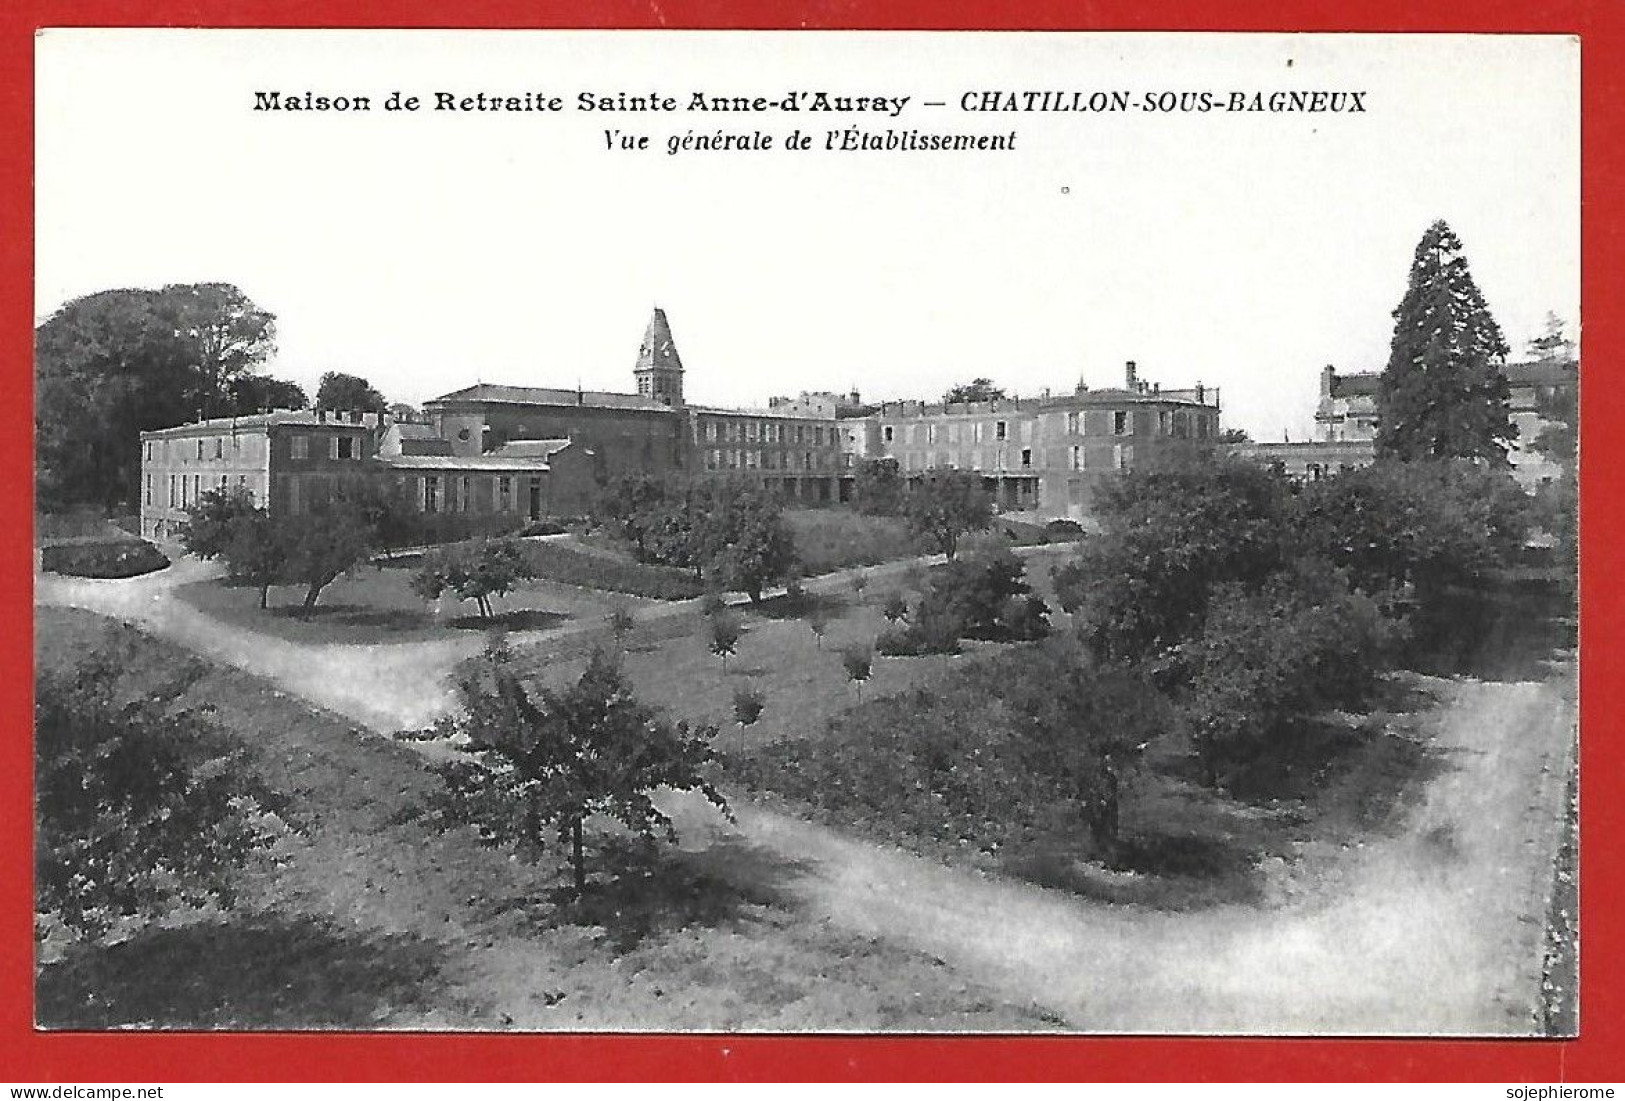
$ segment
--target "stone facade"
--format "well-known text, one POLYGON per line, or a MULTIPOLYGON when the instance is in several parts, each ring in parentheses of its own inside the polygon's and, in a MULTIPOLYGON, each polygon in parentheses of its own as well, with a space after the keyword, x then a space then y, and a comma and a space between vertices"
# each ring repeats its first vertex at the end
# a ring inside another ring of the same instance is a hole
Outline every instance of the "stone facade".
POLYGON ((633 368, 637 394, 478 383, 424 403, 425 423, 383 423, 357 415, 286 411, 143 433, 143 533, 169 536, 202 492, 237 484, 278 513, 298 514, 326 496, 340 473, 391 478, 426 512, 514 513, 526 517, 580 514, 604 479, 629 472, 751 477, 795 502, 824 503, 849 499, 858 464, 893 457, 907 475, 946 467, 981 473, 1001 508, 1045 517, 1086 518, 1098 480, 1149 458, 1175 441, 1217 438, 1220 412, 1217 390, 1166 391, 1141 379, 1130 362, 1123 387, 1028 399, 946 405, 907 401, 864 405, 857 393, 803 392, 798 398, 773 398, 764 411, 688 406, 683 394, 683 365, 664 311, 654 310, 633 368))

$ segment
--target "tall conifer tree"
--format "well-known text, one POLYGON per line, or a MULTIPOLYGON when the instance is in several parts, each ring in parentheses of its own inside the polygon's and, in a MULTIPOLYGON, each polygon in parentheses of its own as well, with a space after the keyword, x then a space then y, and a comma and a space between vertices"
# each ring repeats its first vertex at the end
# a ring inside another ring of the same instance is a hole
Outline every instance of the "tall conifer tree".
POLYGON ((1509 348, 1470 273, 1459 239, 1442 219, 1430 225, 1416 248, 1406 293, 1394 313, 1396 322, 1388 364, 1379 381, 1378 453, 1404 459, 1468 457, 1504 464, 1508 442, 1517 434, 1510 420, 1509 387, 1502 368, 1509 348))

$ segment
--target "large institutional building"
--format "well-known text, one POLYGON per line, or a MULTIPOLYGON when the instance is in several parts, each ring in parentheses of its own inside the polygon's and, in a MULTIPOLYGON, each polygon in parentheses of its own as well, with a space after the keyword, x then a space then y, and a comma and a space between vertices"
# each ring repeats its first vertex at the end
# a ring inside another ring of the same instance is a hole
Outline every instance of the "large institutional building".
POLYGON ((168 537, 204 491, 238 486, 278 514, 295 515, 326 499, 342 477, 363 475, 395 480, 425 512, 509 513, 524 518, 583 513, 598 483, 622 473, 745 475, 797 502, 824 503, 849 499, 857 466, 870 459, 894 458, 905 475, 946 468, 980 473, 1002 509, 1045 517, 1086 517, 1100 477, 1145 461, 1173 441, 1215 439, 1221 428, 1218 390, 1166 390, 1141 378, 1130 361, 1121 387, 1093 390, 1080 383, 1070 392, 1033 398, 948 404, 907 401, 863 405, 858 394, 804 393, 796 398, 772 398, 764 410, 690 406, 684 398, 684 368, 664 312, 654 310, 634 366, 635 394, 478 383, 425 403, 422 423, 381 421, 376 415, 337 411, 286 411, 210 420, 142 434, 142 534, 168 537))
MULTIPOLYGON (((1321 371, 1319 397, 1315 413, 1315 438, 1309 441, 1254 444, 1242 449, 1243 453, 1280 466, 1291 476, 1309 480, 1374 462, 1378 419, 1377 399, 1380 371, 1339 374, 1331 364, 1321 371)), ((1507 455, 1515 479, 1528 490, 1561 474, 1560 468, 1532 445, 1549 422, 1542 417, 1542 406, 1558 388, 1578 385, 1578 361, 1567 357, 1507 364, 1503 370, 1509 384, 1512 425, 1518 430, 1507 455)))

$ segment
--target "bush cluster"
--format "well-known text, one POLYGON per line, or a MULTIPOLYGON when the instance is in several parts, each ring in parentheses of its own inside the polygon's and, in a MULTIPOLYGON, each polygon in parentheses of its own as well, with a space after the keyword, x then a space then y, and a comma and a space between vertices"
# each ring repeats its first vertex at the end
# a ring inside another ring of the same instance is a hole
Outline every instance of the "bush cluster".
POLYGON ((104 579, 125 578, 153 572, 168 566, 171 561, 150 542, 135 538, 122 540, 99 539, 88 541, 58 543, 42 547, 41 562, 45 570, 64 575, 104 579))
POLYGON ((1103 534, 1086 539, 1077 558, 1055 571, 1056 591, 1066 611, 1075 612, 1082 639, 1097 658, 1143 665, 1180 706, 1208 778, 1216 783, 1225 769, 1267 752, 1313 710, 1354 704, 1391 659, 1407 624, 1394 608, 1434 609, 1453 587, 1476 584, 1516 555, 1530 524, 1530 502, 1504 472, 1466 461, 1384 462, 1300 486, 1255 463, 1209 456, 1203 460, 1126 473, 1105 486, 1098 499, 1103 534))
POLYGON ((820 735, 759 746, 730 765, 731 774, 755 792, 770 792, 802 804, 823 821, 920 846, 969 845, 991 853, 1037 836, 1072 835, 1082 850, 1108 857, 1116 843, 1121 786, 1138 764, 1141 748, 1170 724, 1171 711, 1147 680, 1125 669, 1091 664, 1073 645, 1054 639, 1035 649, 997 656, 957 672, 951 681, 862 704, 834 718, 820 735))
POLYGON ((787 513, 787 519, 793 535, 797 559, 805 576, 816 576, 855 566, 870 566, 919 554, 919 544, 904 522, 891 516, 871 515, 831 508, 787 513))
POLYGON ((534 577, 578 586, 664 600, 681 600, 696 597, 703 591, 703 583, 689 572, 651 564, 630 562, 587 553, 554 543, 537 542, 524 544, 523 554, 534 577))
POLYGON ((1005 547, 991 543, 933 569, 929 586, 909 615, 905 626, 888 628, 877 638, 876 647, 883 654, 891 656, 957 652, 961 638, 991 641, 1034 641, 1049 634, 1048 609, 1024 580, 1024 565, 1005 547))

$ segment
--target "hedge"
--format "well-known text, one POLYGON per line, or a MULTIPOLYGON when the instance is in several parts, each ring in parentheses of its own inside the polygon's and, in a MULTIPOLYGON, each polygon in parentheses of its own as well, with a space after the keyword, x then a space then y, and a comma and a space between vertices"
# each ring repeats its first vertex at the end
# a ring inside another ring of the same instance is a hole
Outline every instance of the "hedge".
POLYGON ((168 566, 171 561, 150 542, 133 539, 114 541, 65 542, 44 547, 41 552, 43 569, 63 575, 93 578, 126 578, 153 572, 168 566))

